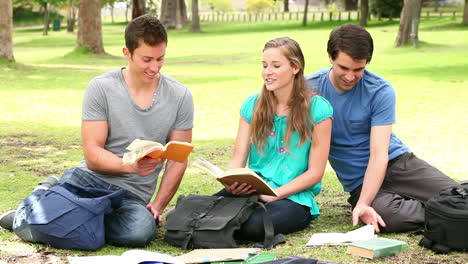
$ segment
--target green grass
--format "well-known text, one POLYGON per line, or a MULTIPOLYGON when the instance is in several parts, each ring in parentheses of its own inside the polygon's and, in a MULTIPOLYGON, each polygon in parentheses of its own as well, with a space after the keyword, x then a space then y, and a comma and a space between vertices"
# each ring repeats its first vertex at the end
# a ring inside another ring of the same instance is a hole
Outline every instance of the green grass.
MULTIPOLYGON (((105 24, 103 29, 105 49, 109 55, 101 56, 91 55, 79 50, 74 50, 76 35, 52 31, 49 36, 41 36, 41 29, 31 28, 14 30, 14 53, 17 63, 0 62, 0 179, 1 212, 14 208, 33 188, 35 184, 49 174, 59 174, 77 164, 82 158, 80 143, 80 120, 82 95, 87 84, 92 77, 127 64, 122 55, 124 23, 105 24)), ((368 28, 375 41, 374 57, 368 69, 383 76, 393 84, 397 93, 397 122, 394 131, 415 153, 457 180, 468 179, 465 159, 468 130, 466 126, 467 107, 465 98, 468 87, 468 66, 466 62, 468 55, 468 27, 460 25, 460 20, 438 19, 422 20, 420 31, 421 46, 417 47, 393 48, 398 26, 398 21, 371 21, 368 28)), ((190 158, 205 157, 222 166, 226 166, 230 157, 238 122, 240 105, 246 97, 260 90, 261 51, 265 42, 278 36, 289 36, 301 43, 306 59, 306 74, 330 65, 326 53, 326 43, 330 30, 340 22, 314 22, 305 28, 299 27, 297 22, 266 22, 257 24, 237 23, 202 24, 203 34, 187 33, 187 29, 170 32, 166 63, 162 71, 189 86, 194 96, 195 105, 194 152, 190 158)), ((345 232, 353 229, 350 220, 350 209, 346 202, 347 197, 332 171, 326 171, 323 192, 317 197, 323 213, 306 231, 287 236, 288 242, 271 251, 281 256, 294 255, 338 262, 359 263, 365 260, 347 255, 343 246, 330 246, 307 248, 303 246, 314 232, 345 232)), ((57 263, 63 262, 66 255, 83 254, 119 254, 127 249, 108 246, 96 252, 65 251, 21 242, 14 234, 0 230, 0 259, 7 260, 13 257, 20 261, 29 262, 21 254, 29 256, 36 252, 43 256, 57 256, 57 263)), ((376 263, 467 263, 466 253, 452 253, 447 256, 438 256, 416 245, 421 237, 406 234, 384 235, 409 242, 409 250, 396 256, 372 261, 376 263)), ((222 187, 208 175, 189 167, 177 195, 193 193, 210 194, 222 187)), ((183 252, 164 243, 162 229, 147 249, 176 255, 183 252)))

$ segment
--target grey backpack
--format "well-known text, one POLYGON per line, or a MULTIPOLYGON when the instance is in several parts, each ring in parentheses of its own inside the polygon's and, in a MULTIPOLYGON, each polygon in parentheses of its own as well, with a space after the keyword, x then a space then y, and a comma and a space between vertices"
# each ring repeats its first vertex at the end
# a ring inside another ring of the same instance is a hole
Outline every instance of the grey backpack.
POLYGON ((178 199, 175 208, 168 213, 165 226, 166 232, 165 237, 165 241, 172 245, 185 249, 194 248, 229 248, 238 247, 234 237, 234 232, 240 228, 242 224, 246 221, 258 206, 264 207, 263 215, 265 232, 265 241, 262 247, 271 248, 276 244, 284 242, 283 236, 278 234, 275 238, 271 218, 263 204, 259 202, 257 196, 241 197, 231 197, 199 195, 191 194, 187 196, 181 195, 178 199))

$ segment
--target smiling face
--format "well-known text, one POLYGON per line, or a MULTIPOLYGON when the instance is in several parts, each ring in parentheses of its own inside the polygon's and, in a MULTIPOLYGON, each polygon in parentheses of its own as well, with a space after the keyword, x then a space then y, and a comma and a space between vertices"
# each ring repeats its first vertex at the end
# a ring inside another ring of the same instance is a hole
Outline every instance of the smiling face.
POLYGON ((164 42, 154 46, 150 46, 142 41, 140 41, 140 45, 133 51, 132 55, 128 49, 129 48, 124 48, 123 51, 128 61, 128 65, 129 73, 137 80, 143 83, 153 83, 159 79, 159 73, 164 63, 164 58, 167 44, 164 42))
POLYGON ((266 89, 270 91, 277 91, 291 89, 291 91, 293 87, 295 74, 300 70, 297 68, 292 66, 290 62, 284 54, 281 48, 267 48, 263 53, 263 57, 262 61, 263 67, 262 75, 266 89))
POLYGON ((335 60, 333 60, 329 55, 330 62, 333 66, 331 71, 329 77, 335 89, 340 93, 351 90, 359 81, 361 79, 364 72, 367 61, 366 59, 354 59, 347 54, 341 51, 340 50, 335 60))

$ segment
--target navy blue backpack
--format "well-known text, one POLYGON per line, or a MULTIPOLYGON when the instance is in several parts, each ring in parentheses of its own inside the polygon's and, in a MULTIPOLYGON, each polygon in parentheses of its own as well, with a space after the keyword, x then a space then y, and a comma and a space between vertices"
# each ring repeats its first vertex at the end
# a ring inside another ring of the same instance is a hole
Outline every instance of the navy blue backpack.
POLYGON ((105 244, 105 239, 104 216, 112 211, 112 203, 120 202, 125 190, 113 191, 79 186, 67 183, 63 183, 48 189, 31 207, 31 211, 26 220, 30 226, 31 230, 31 234, 35 241, 47 244, 57 248, 64 249, 96 250, 105 244))

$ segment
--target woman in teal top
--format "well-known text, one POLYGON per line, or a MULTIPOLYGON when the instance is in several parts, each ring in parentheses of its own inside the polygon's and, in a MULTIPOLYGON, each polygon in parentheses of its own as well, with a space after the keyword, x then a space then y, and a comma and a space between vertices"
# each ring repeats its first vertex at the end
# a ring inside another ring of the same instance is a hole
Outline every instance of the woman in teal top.
MULTIPOLYGON (((264 83, 261 93, 248 98, 242 105, 240 123, 230 168, 245 167, 248 157, 248 167, 258 173, 278 193, 278 197, 259 195, 260 200, 264 202, 272 218, 276 234, 285 234, 305 229, 319 214, 319 208, 314 197, 321 191, 321 180, 325 169, 330 146, 333 109, 328 101, 322 97, 314 95, 306 88, 304 76, 304 58, 298 43, 290 38, 285 37, 271 40, 265 44, 262 61, 263 67, 262 75, 264 83)), ((259 208, 246 222, 236 234, 239 239, 259 241, 264 240, 263 223, 261 212, 259 208)), ((255 189, 244 183, 234 183, 215 195, 245 195, 255 193, 255 189)))

